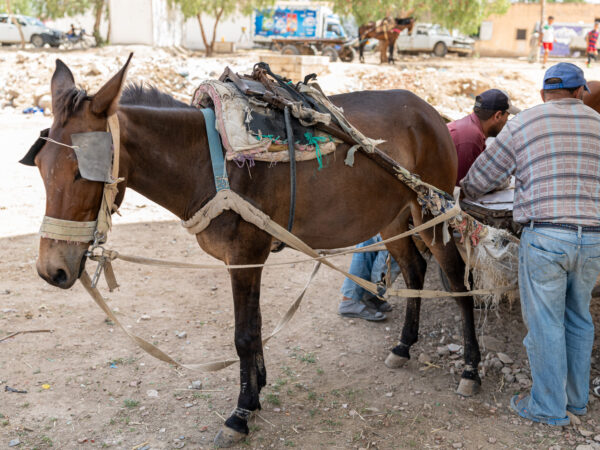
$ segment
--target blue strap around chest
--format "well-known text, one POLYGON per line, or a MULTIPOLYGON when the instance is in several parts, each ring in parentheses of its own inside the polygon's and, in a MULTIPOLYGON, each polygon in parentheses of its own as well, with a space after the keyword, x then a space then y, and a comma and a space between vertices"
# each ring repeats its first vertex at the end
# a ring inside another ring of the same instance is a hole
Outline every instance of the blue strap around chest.
POLYGON ((222 146, 220 137, 216 129, 216 122, 214 110, 207 108, 201 110, 204 116, 209 144, 211 160, 216 189, 218 193, 220 190, 229 189, 229 182, 226 170, 222 146))

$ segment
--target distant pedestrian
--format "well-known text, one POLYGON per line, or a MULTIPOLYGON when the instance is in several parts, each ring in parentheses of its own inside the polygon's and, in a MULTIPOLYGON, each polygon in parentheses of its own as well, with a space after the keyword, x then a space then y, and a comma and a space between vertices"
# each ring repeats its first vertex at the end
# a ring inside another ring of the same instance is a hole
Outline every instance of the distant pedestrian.
POLYGON ((529 42, 529 46, 530 50, 528 60, 530 63, 539 62, 539 53, 540 53, 539 49, 540 35, 539 30, 537 24, 533 30, 529 42))
POLYGON ((547 24, 542 27, 541 42, 544 52, 542 67, 545 68, 547 61, 549 53, 553 50, 553 45, 555 41, 555 34, 553 24, 554 20, 554 16, 549 16, 547 24))
POLYGON ((586 49, 587 55, 587 67, 590 68, 592 59, 596 62, 597 54, 597 43, 599 35, 599 30, 598 32, 600 26, 599 22, 594 22, 594 28, 586 35, 587 51, 586 49))

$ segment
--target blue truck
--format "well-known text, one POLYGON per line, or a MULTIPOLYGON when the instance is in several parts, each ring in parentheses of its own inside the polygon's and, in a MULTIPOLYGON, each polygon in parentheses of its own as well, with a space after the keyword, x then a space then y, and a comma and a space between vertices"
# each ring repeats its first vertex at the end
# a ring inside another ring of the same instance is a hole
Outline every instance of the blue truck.
POLYGON ((271 9, 256 10, 253 19, 253 39, 256 44, 266 46, 273 50, 286 54, 299 55, 313 55, 320 54, 328 57, 333 61, 340 59, 349 63, 355 58, 355 52, 352 47, 353 43, 346 35, 339 18, 331 9, 325 6, 316 4, 302 4, 295 2, 288 3, 278 3, 271 9))

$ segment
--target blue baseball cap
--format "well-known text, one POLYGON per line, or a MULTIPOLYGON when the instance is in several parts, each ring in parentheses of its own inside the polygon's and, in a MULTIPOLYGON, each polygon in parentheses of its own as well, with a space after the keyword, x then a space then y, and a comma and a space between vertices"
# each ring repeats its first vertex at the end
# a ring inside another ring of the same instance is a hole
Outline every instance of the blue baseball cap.
POLYGON ((562 89, 571 89, 583 86, 586 91, 590 92, 585 79, 583 71, 577 66, 571 63, 562 62, 552 66, 545 72, 543 88, 545 90, 562 89), (547 83, 547 80, 551 79, 556 78, 562 80, 558 83, 547 83))

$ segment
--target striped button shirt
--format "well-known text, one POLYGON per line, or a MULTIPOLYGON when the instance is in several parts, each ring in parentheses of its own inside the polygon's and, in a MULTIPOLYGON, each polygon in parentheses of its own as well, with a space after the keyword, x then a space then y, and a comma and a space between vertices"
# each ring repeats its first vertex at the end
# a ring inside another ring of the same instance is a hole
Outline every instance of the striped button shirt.
POLYGON ((600 115, 577 99, 569 98, 550 101, 521 112, 506 124, 495 140, 477 159, 461 183, 462 188, 467 196, 475 199, 499 186, 514 172, 516 178, 513 217, 516 222, 526 223, 532 220, 579 225, 600 225, 600 115))

